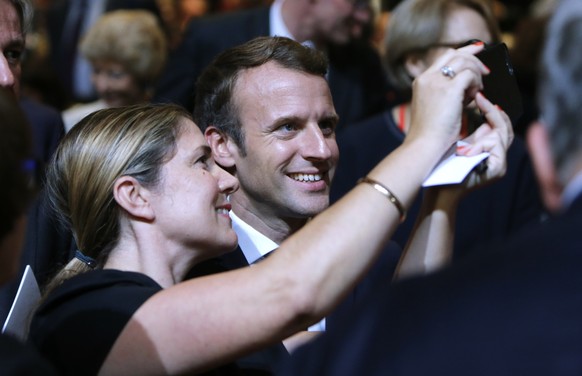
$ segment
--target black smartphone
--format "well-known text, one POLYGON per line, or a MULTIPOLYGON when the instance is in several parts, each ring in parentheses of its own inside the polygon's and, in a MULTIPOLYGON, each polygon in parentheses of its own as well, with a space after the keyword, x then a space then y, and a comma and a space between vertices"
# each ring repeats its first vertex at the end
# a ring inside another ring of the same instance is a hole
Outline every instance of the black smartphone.
POLYGON ((483 93, 492 103, 501 107, 508 115, 513 123, 523 114, 523 105, 521 95, 510 58, 508 49, 505 43, 497 43, 499 44, 490 45, 476 55, 490 70, 489 74, 483 77, 483 93))

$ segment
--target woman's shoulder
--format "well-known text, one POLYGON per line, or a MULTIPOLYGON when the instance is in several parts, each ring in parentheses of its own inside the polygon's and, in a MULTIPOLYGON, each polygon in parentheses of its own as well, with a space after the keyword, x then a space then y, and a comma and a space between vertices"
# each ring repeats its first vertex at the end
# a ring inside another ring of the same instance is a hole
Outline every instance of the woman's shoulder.
POLYGON ((60 286, 56 288, 48 295, 40 306, 39 311, 61 307, 66 304, 81 305, 80 309, 88 309, 114 305, 130 305, 133 301, 141 305, 144 299, 162 289, 153 279, 144 274, 132 272, 108 269, 99 269, 77 275, 67 280, 60 286))
POLYGON ((163 289, 157 283, 144 274, 115 270, 95 270, 72 277, 56 288, 47 296, 33 317, 30 330, 30 338, 42 354, 54 364, 61 371, 67 370, 74 375, 81 369, 98 371, 103 361, 123 329, 138 308, 150 297, 163 289), (57 349, 69 349, 70 353, 64 354, 57 349))

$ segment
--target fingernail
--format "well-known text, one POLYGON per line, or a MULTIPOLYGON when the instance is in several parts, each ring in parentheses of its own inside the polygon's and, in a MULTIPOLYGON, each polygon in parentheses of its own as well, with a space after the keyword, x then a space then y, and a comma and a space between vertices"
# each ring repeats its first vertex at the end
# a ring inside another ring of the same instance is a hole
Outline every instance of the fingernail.
POLYGON ((467 152, 469 148, 468 146, 460 145, 462 146, 457 146, 456 150, 457 152, 458 153, 463 154, 467 152))
POLYGON ((488 73, 492 72, 491 71, 489 67, 484 64, 482 65, 486 68, 487 72, 488 73))
POLYGON ((503 110, 500 106, 496 104, 495 107, 501 111, 503 111, 503 110))
POLYGON ((473 43, 473 45, 478 46, 484 45, 484 42, 480 41, 477 41, 473 43))

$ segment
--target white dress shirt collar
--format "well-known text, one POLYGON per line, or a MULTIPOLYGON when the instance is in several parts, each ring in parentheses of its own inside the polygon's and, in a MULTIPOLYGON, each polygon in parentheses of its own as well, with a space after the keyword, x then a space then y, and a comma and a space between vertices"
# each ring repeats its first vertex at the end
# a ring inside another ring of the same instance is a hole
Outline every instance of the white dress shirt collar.
MULTIPOLYGON (((261 258, 268 254, 280 246, 242 220, 231 210, 229 214, 232 220, 232 226, 238 237, 238 243, 249 265, 251 265, 261 258)), ((321 321, 309 327, 308 331, 326 331, 326 320, 324 317, 321 321)))
POLYGON ((238 243, 249 265, 252 264, 278 247, 279 245, 252 227, 241 219, 231 210, 229 214, 232 220, 232 226, 238 237, 238 243))

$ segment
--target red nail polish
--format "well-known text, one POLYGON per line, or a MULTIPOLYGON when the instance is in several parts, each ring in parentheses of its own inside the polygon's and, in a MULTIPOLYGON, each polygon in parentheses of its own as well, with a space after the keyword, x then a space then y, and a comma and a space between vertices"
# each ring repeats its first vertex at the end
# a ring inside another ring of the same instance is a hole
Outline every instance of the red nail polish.
POLYGON ((479 46, 484 45, 484 42, 481 41, 477 41, 473 43, 475 46, 479 46))

